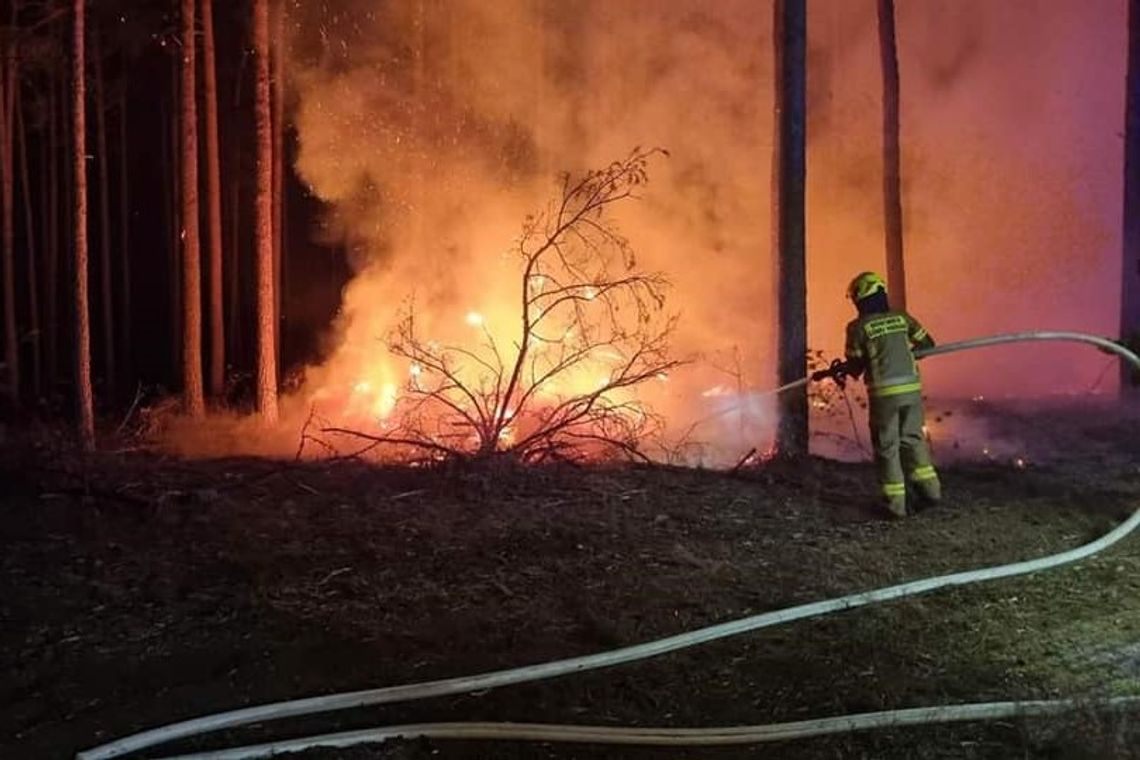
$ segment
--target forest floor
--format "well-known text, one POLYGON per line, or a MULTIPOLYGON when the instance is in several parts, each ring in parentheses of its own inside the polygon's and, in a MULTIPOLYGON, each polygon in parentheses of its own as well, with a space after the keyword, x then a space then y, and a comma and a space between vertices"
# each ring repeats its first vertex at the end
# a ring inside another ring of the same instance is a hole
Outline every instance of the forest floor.
MULTIPOLYGON (((656 467, 429 470, 380 467, 359 462, 292 463, 259 459, 184 460, 148 450, 107 451, 82 460, 44 434, 10 437, 0 452, 0 758, 59 758, 144 728, 257 703, 474 673, 612 649, 756 613, 907 580, 1050 554, 1099 537, 1140 505, 1140 442, 1136 410, 1073 408, 995 413, 1009 427, 1033 425, 1052 452, 1024 462, 960 462, 943 467, 946 503, 900 522, 885 521, 871 506, 871 465, 823 460, 777 461, 734 473, 656 467)), ((630 665, 486 692, 266 724, 167 747, 150 756, 390 723, 479 720, 678 726, 756 724, 945 703, 1072 696, 1090 705, 1072 717, 885 730, 749 747, 681 750, 601 746, 416 740, 299 755, 306 758, 1140 758, 1140 710, 1108 716, 1094 706, 1112 695, 1140 694, 1140 536, 1131 536, 1101 555, 1059 570, 956 589, 770 628, 630 665)))

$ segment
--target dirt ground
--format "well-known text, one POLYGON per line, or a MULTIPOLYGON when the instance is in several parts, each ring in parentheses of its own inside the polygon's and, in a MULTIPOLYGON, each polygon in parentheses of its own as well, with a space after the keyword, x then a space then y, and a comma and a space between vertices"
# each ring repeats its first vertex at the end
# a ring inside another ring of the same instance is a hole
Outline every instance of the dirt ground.
MULTIPOLYGON (((649 467, 449 470, 391 469, 351 461, 299 464, 253 459, 187 461, 139 450, 102 453, 84 462, 44 435, 8 439, 0 458, 0 758, 56 758, 155 725, 257 703, 467 674, 606 650, 764 611, 931 575, 1040 556, 1084 543, 1110 529, 1140 505, 1140 444, 1135 417, 1108 409, 1005 413, 1001 426, 1039 426, 1051 452, 1025 461, 958 462, 944 468, 946 503, 901 522, 884 521, 871 507, 871 466, 818 459, 770 463, 735 474, 649 467)), ((150 756, 391 723, 455 720, 487 720, 683 726, 755 724, 942 703, 1077 696, 1091 705, 1073 718, 903 729, 727 749, 673 750, 517 743, 409 741, 295 756, 310 758, 1117 758, 1140 757, 1140 712, 1110 716, 1094 709, 1098 698, 1140 692, 1140 535, 1095 558, 1041 575, 963 588, 772 628, 632 665, 488 692, 268 724, 164 748, 150 756)))

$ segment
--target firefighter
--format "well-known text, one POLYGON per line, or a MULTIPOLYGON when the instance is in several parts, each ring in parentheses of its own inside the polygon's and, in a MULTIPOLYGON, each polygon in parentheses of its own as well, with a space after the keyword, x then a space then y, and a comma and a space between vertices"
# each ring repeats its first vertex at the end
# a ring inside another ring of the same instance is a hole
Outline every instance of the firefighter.
POLYGON ((863 272, 852 280, 847 292, 859 315, 846 326, 845 362, 833 364, 832 368, 815 373, 813 379, 831 376, 841 383, 845 376, 863 377, 868 392, 870 433, 883 502, 891 515, 897 518, 907 515, 906 483, 908 479, 915 493, 929 505, 941 499, 940 481, 931 460, 924 433, 924 416, 920 380, 913 349, 933 347, 934 341, 921 324, 906 312, 890 309, 885 280, 875 272, 863 272))

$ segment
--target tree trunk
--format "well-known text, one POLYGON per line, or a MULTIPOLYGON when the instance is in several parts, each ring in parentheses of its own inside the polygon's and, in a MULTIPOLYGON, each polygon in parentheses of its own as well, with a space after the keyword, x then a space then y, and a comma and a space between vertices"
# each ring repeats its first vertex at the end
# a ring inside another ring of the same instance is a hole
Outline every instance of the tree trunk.
POLYGON ((170 369, 172 379, 179 377, 181 370, 182 307, 180 267, 181 231, 180 219, 181 197, 181 159, 178 133, 180 124, 177 114, 180 66, 176 58, 172 70, 172 96, 170 102, 163 104, 162 122, 167 128, 163 130, 162 140, 168 192, 166 206, 169 240, 167 254, 167 275, 170 335, 170 369))
MULTIPOLYGON (((0 76, 0 194, 2 198, 2 224, 3 274, 4 358, 7 370, 3 390, 14 408, 18 403, 20 387, 19 346, 15 285, 13 149, 13 109, 15 92, 17 88, 16 52, 12 39, 5 39, 2 45, 2 72, 0 76)), ((15 26, 15 7, 11 26, 15 26)))
POLYGON ((901 193, 900 118, 900 91, 895 24, 894 0, 878 0, 878 22, 882 77, 883 155, 883 190, 888 291, 892 308, 905 309, 907 304, 904 259, 901 193))
POLYGON ((46 332, 46 361, 48 382, 53 388, 60 378, 59 371, 59 279, 61 174, 60 167, 61 156, 65 155, 61 132, 66 132, 66 128, 60 129, 60 119, 64 117, 61 107, 63 77, 56 78, 53 74, 48 95, 49 99, 48 150, 48 192, 44 279, 44 296, 46 332))
POLYGON ((256 65, 256 90, 257 182, 255 212, 257 328, 257 384, 256 391, 258 411, 263 421, 271 423, 277 420, 277 375, 274 321, 276 310, 274 270, 272 118, 270 96, 268 0, 253 0, 253 31, 256 65))
POLYGON ((275 296, 275 338, 279 372, 283 353, 283 339, 286 322, 285 306, 286 276, 284 193, 284 77, 283 69, 284 55, 284 36, 286 9, 285 0, 276 0, 274 14, 271 47, 272 60, 271 65, 273 124, 273 217, 275 296))
MULTIPOLYGON (((777 222, 775 226, 778 245, 778 378, 781 385, 801 380, 806 372, 807 344, 805 245, 806 111, 806 0, 776 0, 774 25, 778 75, 776 91, 777 151, 777 222)), ((808 409, 806 389, 801 386, 780 394, 780 412, 776 443, 779 454, 790 456, 805 455, 808 449, 808 409)))
POLYGON ((17 95, 15 106, 21 180, 21 188, 24 202, 25 228, 25 246, 27 259, 26 274, 28 305, 28 325, 31 347, 31 388, 35 399, 39 399, 42 388, 42 349, 39 313, 39 291, 35 223, 30 177, 27 132, 22 101, 17 95))
MULTIPOLYGON (((243 150, 242 139, 236 135, 229 142, 229 161, 232 174, 235 179, 229 186, 230 190, 229 245, 227 250, 225 283, 227 290, 227 353, 233 366, 244 365, 247 361, 245 333, 242 328, 246 323, 242 297, 244 288, 242 258, 243 239, 241 222, 242 206, 242 178, 246 177, 246 169, 250 165, 243 150)), ((235 78, 231 117, 239 121, 245 119, 242 107, 242 93, 245 67, 248 59, 248 53, 244 51, 235 78)))
MULTIPOLYGON (((75 339, 74 320, 74 298, 69 286, 74 276, 75 258, 73 254, 77 244, 75 237, 74 210, 76 199, 76 178, 72 167, 68 161, 61 159, 58 169, 61 173, 60 228, 61 242, 58 273, 62 283, 59 304, 59 316, 60 322, 59 343, 61 367, 61 372, 67 372, 69 387, 74 381, 74 349, 71 342, 75 339)), ((68 160, 75 144, 74 121, 70 99, 73 94, 69 71, 61 80, 60 96, 61 116, 61 143, 65 148, 68 160)), ((84 135, 84 151, 88 148, 84 135)), ((85 88, 84 97, 88 97, 85 88)))
POLYGON ((195 0, 181 0, 182 65, 181 70, 181 146, 182 165, 181 230, 182 252, 182 367, 184 412, 191 417, 201 417, 204 413, 201 332, 201 286, 199 232, 197 104, 195 38, 196 27, 195 0))
POLYGON ((128 146, 127 70, 124 65, 123 78, 118 94, 119 134, 119 155, 120 249, 119 253, 120 265, 119 273, 120 281, 119 307, 120 349, 120 371, 128 382, 133 381, 134 367, 132 317, 130 246, 130 224, 128 146))
MULTIPOLYGON (((1128 14, 1128 51, 1126 83, 1126 107, 1123 224, 1123 267, 1120 330, 1122 339, 1127 340, 1134 350, 1140 349, 1140 0, 1130 0, 1128 14)), ((1121 388, 1125 389, 1132 383, 1140 383, 1140 373, 1122 362, 1121 388)))
POLYGON ((225 341, 223 299, 223 267, 220 168, 215 50, 212 10, 212 0, 201 0, 203 35, 204 98, 206 142, 208 261, 209 282, 208 286, 210 355, 209 392, 215 398, 221 398, 224 392, 225 368, 225 341))
POLYGON ((52 281, 46 279, 46 268, 53 231, 51 185, 52 165, 55 159, 54 146, 49 136, 53 129, 54 109, 50 102, 54 97, 54 77, 49 73, 45 76, 44 121, 38 143, 38 181, 39 228, 38 232, 40 259, 36 262, 39 288, 36 296, 38 309, 36 318, 39 326, 38 347, 40 355, 40 386, 37 392, 40 398, 44 398, 51 387, 53 380, 47 373, 46 344, 46 305, 51 297, 52 281))
POLYGON ((100 283, 103 368, 106 398, 113 400, 115 396, 116 381, 114 321, 113 314, 112 259, 111 241, 110 188, 108 149, 106 134, 106 110, 105 83, 102 58, 103 52, 100 35, 96 32, 93 36, 94 49, 92 58, 94 70, 96 133, 99 177, 100 239, 100 283))
POLYGON ((235 148, 231 153, 230 167, 236 179, 230 183, 230 243, 226 252, 226 268, 225 285, 227 290, 225 314, 228 315, 227 328, 227 354, 231 363, 235 366, 243 366, 246 358, 242 329, 244 322, 244 313, 241 307, 242 268, 240 264, 241 254, 241 182, 237 178, 244 175, 245 164, 241 159, 241 148, 235 148))
POLYGON ((94 450, 94 421, 91 379, 88 290, 86 135, 84 35, 84 0, 74 0, 73 79, 73 131, 74 208, 75 264, 74 278, 75 322, 75 365, 80 439, 84 451, 94 450))

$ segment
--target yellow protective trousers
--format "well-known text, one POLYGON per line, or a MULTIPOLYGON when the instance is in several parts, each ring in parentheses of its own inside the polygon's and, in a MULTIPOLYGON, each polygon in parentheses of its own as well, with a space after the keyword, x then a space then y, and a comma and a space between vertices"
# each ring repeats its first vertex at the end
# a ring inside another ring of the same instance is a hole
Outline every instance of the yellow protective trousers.
POLYGON ((931 501, 936 501, 942 496, 938 475, 932 463, 924 432, 924 412, 920 390, 908 393, 888 395, 877 395, 872 392, 869 399, 869 422, 875 462, 883 497, 888 509, 898 515, 906 514, 906 481, 910 481, 920 496, 931 501))

